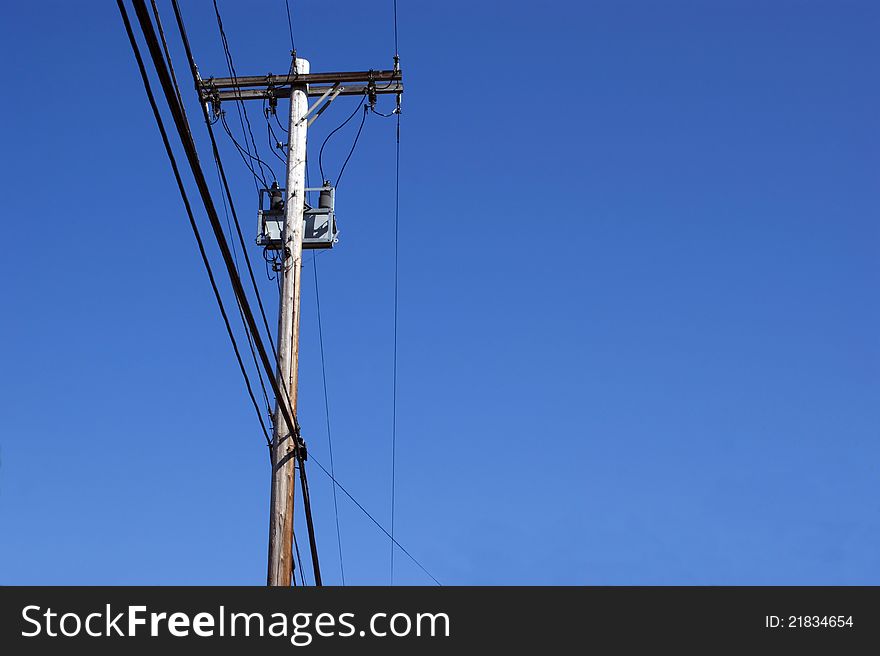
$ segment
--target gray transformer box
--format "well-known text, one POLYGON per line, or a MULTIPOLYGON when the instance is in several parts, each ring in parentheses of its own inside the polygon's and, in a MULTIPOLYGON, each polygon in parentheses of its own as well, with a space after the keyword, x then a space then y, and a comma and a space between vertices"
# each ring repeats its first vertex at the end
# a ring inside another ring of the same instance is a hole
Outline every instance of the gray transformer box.
MULTIPOLYGON (((338 239, 338 234, 335 217, 335 188, 329 185, 319 188, 306 188, 306 192, 319 192, 319 207, 311 207, 306 203, 304 211, 303 249, 313 249, 332 248, 338 239)), ((257 236, 256 243, 270 250, 279 250, 282 245, 285 217, 284 198, 286 194, 284 190, 273 185, 273 189, 261 189, 258 216, 257 236)))

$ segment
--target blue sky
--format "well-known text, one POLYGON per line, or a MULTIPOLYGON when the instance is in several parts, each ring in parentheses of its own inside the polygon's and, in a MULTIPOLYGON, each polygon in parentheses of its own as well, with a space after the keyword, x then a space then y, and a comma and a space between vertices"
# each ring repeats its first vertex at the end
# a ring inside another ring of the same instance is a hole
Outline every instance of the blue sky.
MULTIPOLYGON (((400 49, 405 76, 401 179, 397 538, 444 584, 880 584, 878 481, 880 402, 880 316, 877 305, 880 136, 877 73, 880 8, 873 2, 803 0, 684 2, 409 2, 399 1, 400 49)), ((0 444, 0 582, 42 584, 261 584, 265 581, 268 493, 267 455, 213 299, 114 3, 12 3, 0 23, 0 55, 5 63, 0 182, 3 222, 0 444)), ((383 524, 389 521, 393 267, 394 123, 371 115, 336 196, 341 243, 318 261, 336 471, 340 480, 383 524)), ((393 52, 391 2, 323 2, 292 1, 297 49, 317 71, 389 68, 393 52)), ((290 43, 283 0, 236 2, 219 3, 239 74, 284 73, 290 43)), ((312 270, 308 266, 304 289, 300 418, 311 452, 328 462, 312 270)), ((388 584, 388 540, 343 496, 339 501, 346 580, 356 584, 388 584)), ((181 3, 202 75, 226 74, 210 2, 181 3)), ((314 466, 310 479, 325 581, 339 582, 331 487, 314 466)), ((248 239, 256 221, 254 184, 224 135, 222 152, 248 239)), ((352 111, 354 99, 340 99, 309 132, 312 166, 323 137, 352 111)), ((324 165, 335 176, 354 137, 352 123, 328 145, 324 165)), ((183 85, 209 180, 216 179, 191 88, 183 85)), ((395 583, 430 584, 425 574, 398 554, 395 583)), ((181 78, 186 73, 168 2, 159 1, 181 78)), ((251 108, 259 139, 266 131, 258 107, 251 108)), ((258 268, 266 299, 274 288, 258 268)))

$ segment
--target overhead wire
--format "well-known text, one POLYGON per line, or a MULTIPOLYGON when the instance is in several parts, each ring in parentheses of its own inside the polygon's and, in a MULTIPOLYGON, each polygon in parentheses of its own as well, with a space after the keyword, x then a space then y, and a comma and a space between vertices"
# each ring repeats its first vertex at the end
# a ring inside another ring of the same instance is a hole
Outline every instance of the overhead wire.
POLYGON ((397 8, 397 0, 393 0, 393 14, 394 36, 394 42, 395 56, 399 55, 398 40, 398 31, 397 8))
MULTIPOLYGON (((398 92, 396 109, 391 113, 396 115, 395 174, 394 244, 393 249, 394 268, 393 333, 392 378, 392 417, 391 446, 391 508, 390 583, 394 585, 394 548, 396 542, 394 538, 396 502, 396 440, 397 418, 397 375, 399 296, 399 210, 400 188, 400 124, 401 120, 400 101, 400 95, 398 92)), ((393 0, 394 65, 395 70, 399 70, 399 61, 397 0, 393 0)))
MULTIPOLYGON (((160 37, 163 52, 174 87, 177 101, 184 118, 186 118, 186 113, 173 65, 170 53, 158 12, 158 8, 155 0, 151 0, 151 7, 160 37)), ((256 367, 262 393, 268 411, 269 405, 268 398, 264 382, 259 368, 256 364, 256 358, 252 341, 249 333, 245 328, 245 332, 253 361, 256 367)), ((229 225, 229 217, 226 208, 226 204, 224 199, 224 211, 226 214, 227 225, 229 225)), ((243 324, 245 320, 241 314, 241 306, 237 301, 237 305, 243 324)), ((250 381, 245 371, 246 384, 250 389, 250 381)), ((233 243, 233 255, 236 261, 237 268, 237 256, 235 256, 235 249, 233 243)), ((264 434, 268 441, 268 435, 264 429, 264 434)), ((271 425, 271 414, 267 413, 270 418, 270 427, 271 425)), ((218 163, 218 178, 220 172, 218 163)), ((261 420, 261 425, 265 426, 261 420)), ((241 362, 239 366, 243 366, 241 362)), ((255 398, 251 399, 255 402, 255 398)), ((174 164, 176 167, 176 160, 174 164)), ((188 205, 188 198, 186 202, 188 205)))
POLYGON ((285 0, 286 7, 289 32, 291 47, 291 51, 294 52, 296 51, 291 15, 290 4, 289 0, 285 0))
POLYGON ((270 149, 274 156, 284 165, 286 170, 287 163, 286 159, 282 157, 278 154, 277 150, 282 149, 283 151, 284 145, 280 139, 278 139, 274 131, 271 120, 269 118, 269 113, 274 113, 274 109, 268 107, 264 100, 264 108, 263 110, 267 126, 267 137, 270 149))
POLYGON ((312 261, 314 276, 314 282, 316 302, 316 309, 320 350, 322 379, 323 388, 328 446, 332 479, 333 500, 339 559, 342 585, 345 585, 345 576, 341 535, 337 497, 332 439, 329 403, 327 384, 324 343, 317 264, 317 257, 313 257, 312 261))
MULTIPOLYGON (((343 587, 345 583, 345 574, 337 494, 335 478, 335 469, 327 381, 322 319, 317 262, 318 255, 325 251, 316 251, 311 258, 313 270, 316 304, 316 313, 319 339, 321 363, 322 382, 324 398, 326 426, 331 473, 334 477, 331 481, 337 541, 341 580, 343 587)), ((305 168, 306 182, 306 188, 310 188, 309 163, 307 159, 305 168)), ((308 192, 305 193, 308 201, 308 192)))
POLYGON ((334 134, 340 130, 352 120, 361 106, 360 102, 367 96, 366 92, 360 99, 354 110, 343 122, 326 136, 319 150, 319 155, 318 159, 319 167, 322 183, 328 179, 325 176, 323 165, 323 152, 327 144, 334 134))
MULTIPOLYGON (((313 564, 315 570, 316 584, 320 585, 320 571, 317 560, 317 554, 314 538, 314 530, 311 518, 311 508, 307 483, 303 464, 304 458, 299 447, 299 439, 300 430, 296 417, 290 413, 290 400, 286 393, 282 395, 267 358, 266 352, 255 323, 236 268, 230 260, 230 252, 221 228, 219 228, 219 220, 198 161, 192 136, 186 123, 186 119, 180 99, 179 89, 175 86, 176 92, 171 92, 171 84, 158 51, 155 35, 145 9, 143 0, 133 0, 138 17, 164 91, 194 176, 207 211, 225 263, 237 298, 240 303, 240 309, 254 338, 254 343, 258 351, 268 378, 278 399, 279 411, 289 426, 293 426, 295 452, 299 465, 303 489, 304 505, 309 532, 310 546, 312 550, 313 564), (172 102, 172 94, 175 94, 178 101, 176 108, 172 102)), ((215 283, 191 210, 168 139, 152 94, 143 64, 121 0, 117 0, 121 12, 141 70, 141 74, 151 100, 151 104, 162 134, 166 149, 172 162, 179 188, 189 211, 190 221, 196 235, 205 264, 208 269, 210 278, 227 327, 227 331, 232 339, 238 362, 248 384, 248 389, 268 442, 271 445, 250 385, 226 314, 215 283)), ((398 112, 397 129, 396 166, 395 236, 395 299, 394 372, 394 409, 393 445, 396 432, 396 376, 398 289, 397 251, 399 216, 399 154, 400 132, 400 118, 398 112)), ((333 471, 329 471, 312 455, 313 460, 319 467, 343 492, 392 542, 392 550, 395 545, 436 583, 441 585, 438 579, 434 576, 397 541, 393 534, 393 496, 392 500, 392 532, 390 533, 367 511, 347 489, 338 482, 333 471)), ((195 83, 198 84, 199 79, 191 51, 177 0, 172 0, 175 14, 187 54, 195 83)), ((300 570, 301 580, 305 583, 302 570, 301 560, 294 536, 294 543, 297 559, 300 564, 300 570)), ((360 132, 360 128, 358 134, 340 173, 340 177, 356 145, 360 132)), ((326 400, 326 373, 324 377, 325 387, 325 407, 328 419, 328 439, 329 437, 329 406, 326 400)), ((326 138, 325 145, 330 136, 350 121, 357 109, 354 113, 326 138)), ((204 115, 210 131, 211 122, 206 110, 203 106, 204 115)), ((396 7, 395 1, 395 46, 397 38, 396 7)), ((211 132, 213 150, 216 154, 217 146, 211 132)), ((228 184, 221 168, 221 176, 228 191, 228 184)), ((161 24, 156 13, 157 24, 161 32, 161 24)), ((331 469, 332 467, 332 448, 331 450, 331 469)), ((318 294, 316 277, 316 295, 318 294)), ((334 488, 334 504, 335 502, 335 486, 334 488)), ((364 118, 360 127, 362 130, 364 118)), ((165 50, 167 56, 167 44, 165 50)), ((319 166, 321 164, 319 155, 319 166)), ((171 74, 173 78, 173 68, 171 74)))
POLYGON ((390 578, 392 586, 394 579, 394 543, 393 539, 395 524, 396 466, 397 393, 398 328, 399 292, 399 227, 400 131, 400 113, 397 114, 395 157, 395 205, 394 228, 394 258, 393 345, 392 386, 392 420, 391 471, 391 533, 392 543, 390 549, 390 578))
POLYGON ((305 586, 306 584, 304 571, 295 531, 292 534, 292 539, 297 567, 294 568, 294 572, 292 574, 292 579, 295 581, 296 570, 300 571, 299 572, 302 585, 305 586))
MULTIPOLYGON (((266 409, 266 413, 270 420, 270 426, 272 421, 271 405, 263 378, 263 375, 258 363, 253 340, 249 332, 246 328, 246 324, 240 303, 236 302, 242 324, 245 326, 245 333, 252 358, 253 363, 257 373, 266 409)), ((221 190, 221 198, 227 227, 231 235, 232 228, 226 199, 221 190)), ((220 173, 220 168, 219 161, 215 159, 218 181, 222 188, 222 177, 220 173)), ((236 266, 238 270, 238 260, 236 252, 235 243, 232 241, 232 251, 236 266)))
MULTIPOLYGON (((239 242, 248 271, 253 291, 256 298, 262 319, 273 354, 277 357, 276 349, 262 300, 262 296, 256 283, 256 279, 244 240, 242 230, 232 198, 230 189, 219 153, 215 148, 213 155, 219 178, 226 193, 223 199, 225 213, 227 200, 231 211, 239 242)), ((183 117, 188 122, 178 83, 155 0, 151 0, 152 10, 169 72, 183 117)), ((236 273, 240 276, 234 240, 232 247, 236 273)), ((245 323, 245 330, 254 356, 250 334, 245 323)), ((208 129, 213 138, 213 128, 209 120, 208 129)), ((229 227, 229 213, 225 216, 229 227)), ((260 376, 261 387, 263 385, 262 374, 260 376)), ((267 395, 263 387, 264 395, 267 395)), ((232 231, 230 226, 230 235, 232 231)))
POLYGON ((243 253, 252 289, 257 300, 258 307, 267 338, 273 354, 277 358, 277 351, 275 343, 266 313, 261 294, 257 285, 252 263, 244 239, 243 234, 232 197, 231 190, 216 143, 212 125, 209 119, 205 119, 212 144, 212 153, 218 169, 232 216, 238 241, 243 253))
MULTIPOLYGON (((269 361, 245 297, 246 317, 252 332, 263 366, 276 398, 277 409, 291 432, 288 438, 292 440, 294 456, 299 464, 300 482, 315 583, 319 587, 322 583, 308 483, 304 463, 306 455, 301 447, 301 431, 296 415, 292 410, 293 405, 286 387, 279 386, 273 366, 269 361)), ((190 67, 194 85, 198 88, 200 78, 195 63, 179 5, 178 0, 172 0, 176 21, 190 67)), ((219 158, 218 148, 206 107, 202 105, 203 116, 207 125, 213 153, 219 158)), ((212 219, 212 224, 229 270, 228 249, 224 250, 225 240, 212 219)), ((230 270, 230 277, 234 283, 238 279, 239 287, 234 286, 237 292, 241 288, 236 271, 230 270)), ((213 214, 209 210, 209 216, 216 217, 216 212, 208 192, 206 206, 210 204, 213 214)), ((194 152, 195 148, 190 135, 191 148, 194 152)), ((273 345, 273 352, 277 361, 277 354, 273 345)), ((197 154, 194 165, 198 167, 197 154)), ((227 194, 229 192, 228 181, 226 183, 227 194)), ((263 317, 265 324, 265 313, 263 317)), ((269 337, 271 344, 271 333, 269 337)))
MULTIPOLYGON (((264 166, 268 169, 274 179, 277 180, 273 169, 259 157, 259 152, 253 132, 246 107, 243 100, 237 98, 235 103, 242 131, 247 133, 245 140, 249 136, 254 153, 253 157, 261 171, 261 177, 266 187, 264 166)), ((235 89, 240 92, 240 88, 237 84, 237 75, 219 9, 217 0, 213 0, 214 12, 229 73, 233 81, 235 89)), ((250 155, 250 148, 245 149, 250 155)))
MULTIPOLYGON (((234 291, 241 302, 243 311, 264 368, 277 400, 280 414, 292 429, 294 452, 301 464, 304 458, 298 438, 300 434, 299 425, 274 375, 274 368, 270 362, 243 287, 234 265, 204 173, 199 162, 195 144, 185 118, 174 101, 175 95, 168 71, 162 59, 154 30, 143 0, 133 0, 135 10, 180 138, 210 222, 234 291)), ((311 520, 311 505, 304 468, 300 467, 304 504, 316 584, 321 585, 320 573, 313 524, 311 520)), ((195 83, 198 84, 198 73, 194 62, 177 0, 171 0, 175 13, 195 83)), ((204 119, 209 122, 207 109, 202 105, 204 119)), ((212 148, 216 150, 216 141, 212 141, 212 148)))
POLYGON ((343 174, 347 165, 353 154, 364 126, 368 111, 368 107, 366 104, 363 109, 363 113, 361 122, 350 150, 341 168, 336 180, 336 187, 338 188, 343 174))
POLYGON ((260 187, 268 188, 269 184, 262 167, 266 163, 260 158, 252 154, 236 140, 226 120, 226 111, 221 111, 219 115, 220 120, 223 127, 242 159, 245 165, 252 174, 258 191, 260 187), (258 174, 251 161, 255 161, 261 170, 258 174))
POLYGON ((172 60, 165 35, 159 17, 158 8, 155 0, 151 0, 151 7, 154 19, 156 20, 158 32, 162 46, 165 59, 168 65, 170 75, 174 85, 176 97, 182 113, 186 119, 186 113, 175 72, 172 64, 172 60))
MULTIPOLYGON (((151 0, 151 8, 161 43, 163 52, 174 87, 175 93, 181 111, 186 121, 186 113, 172 61, 167 41, 159 15, 156 0, 151 0)), ((236 298, 236 305, 241 319, 254 366, 256 370, 266 410, 266 415, 269 419, 269 428, 272 429, 273 419, 271 411, 271 406, 262 373, 257 362, 253 341, 246 325, 242 311, 241 305, 236 298)), ((231 229, 226 200, 221 194, 227 226, 231 234, 231 229)), ((218 174, 218 178, 222 184, 221 167, 219 159, 214 158, 218 174)), ((234 241, 232 245, 236 268, 238 272, 238 262, 234 241)), ((262 301, 255 285, 254 289, 262 311, 262 301)), ((270 445, 271 443, 268 433, 264 427, 264 435, 270 445)), ((242 244, 245 258, 248 258, 247 252, 242 244)), ((266 427, 261 418, 261 426, 266 427)), ((246 382, 250 388, 249 377, 246 382)))
POLYGON ((209 279, 215 299, 219 309, 241 373, 267 443, 271 446, 271 441, 254 393, 227 313, 197 224, 193 212, 165 126, 157 105, 141 54, 122 0, 116 0, 134 54, 148 99, 178 186, 203 264, 209 279))
POLYGON ((375 525, 415 564, 438 585, 443 585, 438 579, 395 538, 385 528, 338 480, 334 478, 324 465, 313 455, 310 455, 311 460, 320 468, 323 473, 334 481, 339 488, 371 522, 375 525))
MULTIPOLYGON (((295 459, 299 464, 300 481, 315 582, 319 587, 322 583, 308 483, 304 465, 305 457, 304 450, 301 446, 301 430, 296 416, 292 410, 293 406, 286 387, 279 386, 273 366, 269 361, 245 298, 246 317, 255 336, 255 341, 263 366, 276 398, 277 409, 292 433, 287 439, 292 439, 295 459)), ((192 53, 179 5, 178 0, 172 0, 176 21, 190 67, 194 85, 198 88, 200 78, 192 53)), ((206 208, 210 205, 213 215, 209 211, 218 241, 229 270, 228 249, 224 250, 225 240, 222 234, 222 229, 218 232, 213 220, 217 216, 209 192, 206 199, 206 208)), ((218 156, 218 147, 215 139, 206 107, 202 105, 203 116, 207 125, 213 153, 218 156)), ((230 278, 239 282, 236 292, 240 287, 240 282, 234 270, 230 270, 230 278)), ((196 154, 195 159, 195 167, 199 167, 196 154)), ((195 149, 190 136, 191 148, 195 149)))
POLYGON ((285 134, 289 134, 289 130, 286 128, 284 126, 281 122, 277 115, 277 112, 273 114, 276 122, 279 127, 285 134))

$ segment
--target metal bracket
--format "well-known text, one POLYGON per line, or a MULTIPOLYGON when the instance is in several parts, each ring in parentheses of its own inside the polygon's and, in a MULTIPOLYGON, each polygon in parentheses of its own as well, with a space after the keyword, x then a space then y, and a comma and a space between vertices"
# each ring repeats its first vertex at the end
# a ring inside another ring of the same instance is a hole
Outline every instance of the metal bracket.
POLYGON ((333 100, 338 96, 341 91, 341 85, 337 82, 333 86, 328 88, 320 97, 305 113, 299 120, 299 124, 307 118, 320 106, 315 116, 307 122, 307 127, 311 125, 326 109, 333 100), (325 100, 326 98, 326 103, 322 104, 325 100))

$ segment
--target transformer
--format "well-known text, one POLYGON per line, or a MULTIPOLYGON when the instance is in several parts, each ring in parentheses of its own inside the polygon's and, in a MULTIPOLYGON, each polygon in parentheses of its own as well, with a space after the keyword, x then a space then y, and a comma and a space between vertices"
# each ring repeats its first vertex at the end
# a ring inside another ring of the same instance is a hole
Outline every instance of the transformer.
MULTIPOLYGON (((311 207, 306 201, 304 209, 303 249, 313 249, 332 248, 338 239, 335 215, 335 188, 327 182, 321 188, 306 188, 304 192, 319 192, 318 207, 311 207)), ((259 198, 258 223, 256 243, 270 250, 281 250, 285 219, 285 189, 280 188, 275 181, 270 189, 260 189, 259 198)))

